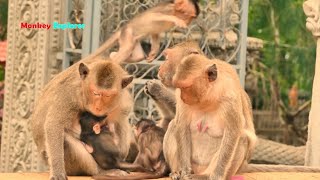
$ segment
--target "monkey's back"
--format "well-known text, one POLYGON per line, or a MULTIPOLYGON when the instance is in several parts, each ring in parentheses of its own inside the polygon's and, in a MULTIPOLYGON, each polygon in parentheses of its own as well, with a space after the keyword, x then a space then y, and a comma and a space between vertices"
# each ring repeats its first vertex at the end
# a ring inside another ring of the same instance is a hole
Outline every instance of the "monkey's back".
POLYGON ((114 167, 117 165, 120 158, 120 154, 119 150, 113 140, 112 134, 107 131, 103 131, 99 134, 81 135, 81 141, 91 146, 92 146, 93 150, 92 155, 101 168, 106 169, 111 169, 116 168, 118 167, 114 167))

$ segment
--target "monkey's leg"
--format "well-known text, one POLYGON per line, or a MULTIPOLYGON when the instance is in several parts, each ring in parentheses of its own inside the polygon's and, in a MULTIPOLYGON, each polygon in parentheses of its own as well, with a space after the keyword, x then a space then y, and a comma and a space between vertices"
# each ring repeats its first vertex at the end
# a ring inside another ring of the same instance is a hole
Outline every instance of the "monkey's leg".
MULTIPOLYGON (((169 123, 168 129, 164 137, 163 148, 165 159, 168 164, 171 171, 170 177, 174 180, 178 180, 182 178, 186 178, 190 173, 191 169, 190 170, 187 166, 191 164, 191 162, 186 162, 192 158, 185 157, 181 159, 184 155, 188 156, 188 152, 187 151, 183 152, 182 148, 186 147, 185 146, 185 145, 181 146, 181 141, 178 141, 182 138, 177 134, 181 133, 180 130, 176 124, 176 120, 174 120, 169 123), (181 163, 186 159, 185 164, 181 163)), ((189 142, 191 141, 190 139, 189 142)))
POLYGON ((159 34, 152 34, 151 37, 151 49, 150 53, 149 53, 147 58, 147 62, 152 62, 152 60, 154 60, 160 48, 160 38, 159 34))
POLYGON ((135 62, 138 62, 144 59, 145 57, 144 52, 141 46, 140 42, 136 42, 132 53, 130 57, 125 61, 133 63, 135 62))
POLYGON ((127 61, 130 56, 131 56, 134 49, 136 45, 136 40, 134 37, 132 28, 130 28, 124 27, 121 32, 119 39, 119 50, 116 54, 112 53, 110 56, 113 60, 119 63, 121 63, 127 61))
MULTIPOLYGON (((244 143, 241 140, 243 129, 242 124, 245 120, 243 115, 241 112, 241 101, 237 101, 237 99, 228 99, 222 104, 220 108, 226 111, 222 113, 223 119, 225 119, 225 127, 220 146, 218 151, 218 155, 217 159, 212 159, 208 167, 208 172, 210 175, 210 179, 219 180, 230 179, 233 174, 240 168, 232 164, 237 158, 243 156, 243 152, 240 156, 236 149, 240 146, 243 146, 244 143)), ((247 151, 247 143, 244 150, 247 151)), ((240 165, 244 161, 241 162, 240 165)))
POLYGON ((94 175, 99 173, 99 168, 96 162, 91 154, 87 151, 82 143, 78 140, 66 133, 65 142, 65 146, 64 144, 65 152, 64 158, 65 160, 65 166, 67 175, 94 175))
POLYGON ((160 123, 161 127, 166 130, 170 121, 174 118, 176 109, 176 101, 174 91, 171 90, 162 85, 160 81, 158 80, 149 80, 151 81, 147 81, 147 82, 144 89, 145 93, 155 101, 156 105, 159 109, 161 111, 162 119, 160 123))

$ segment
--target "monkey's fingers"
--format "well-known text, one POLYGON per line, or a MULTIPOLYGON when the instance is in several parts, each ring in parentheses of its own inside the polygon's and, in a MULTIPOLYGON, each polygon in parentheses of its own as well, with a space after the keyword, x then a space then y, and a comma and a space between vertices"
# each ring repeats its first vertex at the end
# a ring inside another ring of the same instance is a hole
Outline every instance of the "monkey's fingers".
POLYGON ((101 130, 100 124, 98 123, 93 126, 93 130, 95 133, 96 134, 100 134, 101 130))

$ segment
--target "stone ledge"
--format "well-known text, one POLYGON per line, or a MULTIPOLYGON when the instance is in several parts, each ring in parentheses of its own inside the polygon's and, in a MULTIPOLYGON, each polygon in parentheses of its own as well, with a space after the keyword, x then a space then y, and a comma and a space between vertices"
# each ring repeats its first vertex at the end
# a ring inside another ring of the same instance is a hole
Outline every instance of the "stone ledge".
MULTIPOLYGON (((320 179, 320 173, 289 173, 279 172, 273 173, 275 172, 271 173, 249 173, 243 174, 244 179, 247 180, 296 180, 300 180, 304 179, 309 180, 316 180, 320 179)), ((47 173, 0 173, 0 179, 3 180, 48 180, 49 178, 49 174, 47 173)), ((79 176, 69 176, 68 179, 71 180, 92 180, 92 178, 91 177, 79 176)), ((171 180, 168 178, 161 178, 161 180, 171 180)))

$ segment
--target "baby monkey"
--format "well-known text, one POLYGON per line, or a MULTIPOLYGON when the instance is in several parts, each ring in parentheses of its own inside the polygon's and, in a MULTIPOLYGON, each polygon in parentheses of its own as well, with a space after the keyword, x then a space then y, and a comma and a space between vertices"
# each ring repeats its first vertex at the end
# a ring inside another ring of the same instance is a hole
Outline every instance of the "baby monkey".
POLYGON ((142 171, 144 172, 148 170, 137 164, 133 164, 125 162, 120 158, 120 153, 113 136, 114 136, 114 128, 112 124, 106 125, 106 121, 107 117, 98 117, 88 112, 84 112, 80 114, 80 122, 81 130, 80 139, 83 143, 88 152, 92 154, 93 157, 100 167, 106 170, 111 169, 119 169, 133 171, 142 171))
POLYGON ((135 135, 137 139, 138 148, 139 152, 133 164, 138 166, 142 166, 143 168, 153 172, 135 174, 131 174, 127 176, 111 176, 97 175, 92 178, 102 180, 118 180, 149 179, 154 179, 163 177, 169 173, 169 169, 167 164, 165 161, 163 153, 163 140, 165 132, 163 129, 157 126, 154 121, 146 119, 141 119, 135 126, 135 135))
POLYGON ((193 19, 197 17, 200 11, 198 3, 198 0, 166 0, 149 9, 138 15, 129 21, 117 31, 100 47, 91 55, 87 58, 91 58, 101 54, 107 49, 113 46, 117 41, 119 45, 119 51, 110 53, 110 57, 113 61, 117 61, 118 63, 127 62, 131 63, 135 62, 139 62, 145 58, 143 49, 142 48, 140 42, 143 38, 150 37, 151 50, 147 58, 148 62, 151 62, 156 56, 160 48, 160 33, 167 31, 175 26, 186 28, 188 24, 190 24, 193 19))

